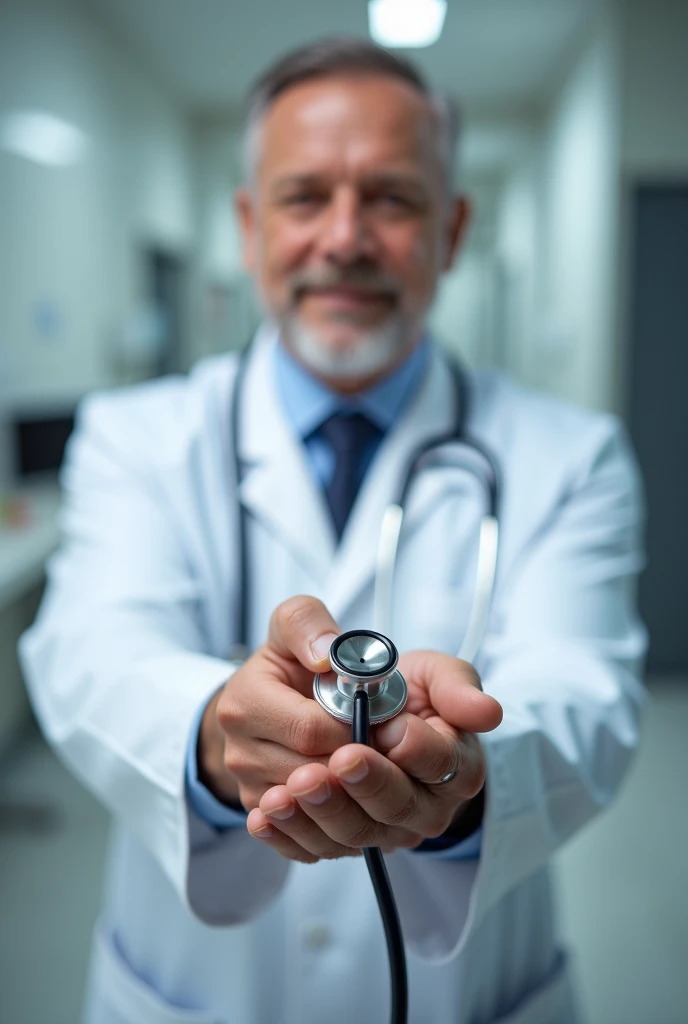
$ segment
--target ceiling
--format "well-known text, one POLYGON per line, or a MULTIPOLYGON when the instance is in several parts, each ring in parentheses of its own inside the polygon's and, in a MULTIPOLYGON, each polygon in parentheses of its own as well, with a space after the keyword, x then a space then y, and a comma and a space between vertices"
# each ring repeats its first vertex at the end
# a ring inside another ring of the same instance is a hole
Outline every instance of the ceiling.
MULTIPOLYGON (((367 36, 367 9, 365 0, 86 0, 135 55, 146 64, 185 107, 193 112, 216 113, 237 108, 249 82, 277 55, 308 40, 334 33, 367 36)), ((433 47, 406 52, 415 59, 434 84, 458 98, 467 112, 503 116, 542 106, 551 87, 584 31, 586 20, 598 0, 450 0, 443 36, 433 47)))

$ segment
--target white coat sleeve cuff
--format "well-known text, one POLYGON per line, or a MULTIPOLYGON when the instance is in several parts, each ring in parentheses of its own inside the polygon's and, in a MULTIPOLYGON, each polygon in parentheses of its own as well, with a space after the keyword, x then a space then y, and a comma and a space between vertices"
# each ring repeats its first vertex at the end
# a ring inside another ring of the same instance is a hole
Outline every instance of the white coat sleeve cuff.
POLYGON ((194 718, 190 732, 186 758, 186 789, 188 802, 194 813, 205 823, 218 830, 225 830, 238 827, 245 827, 247 815, 245 811, 234 810, 221 802, 201 783, 198 777, 197 750, 198 735, 206 705, 205 700, 200 706, 194 718))
POLYGON ((475 860, 480 857, 482 844, 482 826, 465 839, 450 846, 438 849, 416 849, 412 852, 425 859, 458 861, 467 860, 475 860))

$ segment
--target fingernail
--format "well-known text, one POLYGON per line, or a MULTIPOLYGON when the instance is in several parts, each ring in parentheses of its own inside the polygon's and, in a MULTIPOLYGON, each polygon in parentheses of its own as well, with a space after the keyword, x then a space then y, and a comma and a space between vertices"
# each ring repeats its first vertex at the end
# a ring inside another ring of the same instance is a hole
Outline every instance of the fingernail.
POLYGON ((325 802, 331 796, 331 791, 328 783, 324 781, 310 789, 302 792, 293 792, 298 799, 310 804, 319 805, 325 802))
POLYGON ((314 640, 311 645, 311 649, 313 656, 316 661, 320 661, 324 660, 328 657, 330 648, 337 635, 333 633, 327 633, 314 640))
POLYGON ((395 718, 390 721, 378 727, 376 734, 376 741, 378 745, 383 751, 387 752, 402 742, 406 734, 408 726, 408 722, 406 718, 395 718))
POLYGON ((252 831, 250 834, 255 837, 263 838, 267 838, 273 836, 274 830, 272 826, 268 824, 252 831))
POLYGON ((282 805, 274 809, 264 811, 265 814, 270 817, 279 820, 285 820, 294 815, 295 807, 293 803, 287 803, 289 804, 282 805))
POLYGON ((335 774, 346 782, 355 783, 362 781, 368 775, 369 771, 368 765, 363 758, 359 758, 354 762, 335 772, 335 774))

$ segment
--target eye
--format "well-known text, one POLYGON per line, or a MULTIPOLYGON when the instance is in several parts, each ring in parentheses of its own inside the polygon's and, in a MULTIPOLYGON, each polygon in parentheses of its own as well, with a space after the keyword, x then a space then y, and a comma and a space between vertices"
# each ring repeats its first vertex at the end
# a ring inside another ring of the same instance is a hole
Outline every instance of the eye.
POLYGON ((373 201, 379 204, 395 207, 404 207, 408 205, 408 201, 404 196, 392 192, 388 193, 382 193, 375 197, 373 201))
POLYGON ((380 197, 386 202, 390 203, 391 205, 406 206, 411 205, 407 197, 396 193, 387 193, 380 197))
POLYGON ((281 200, 281 205, 299 211, 307 210, 318 205, 323 201, 323 197, 316 193, 303 191, 301 192, 296 192, 285 195, 281 200))
POLYGON ((372 206, 387 215, 400 216, 414 213, 417 209, 418 204, 406 194, 394 191, 385 191, 371 197, 372 206))

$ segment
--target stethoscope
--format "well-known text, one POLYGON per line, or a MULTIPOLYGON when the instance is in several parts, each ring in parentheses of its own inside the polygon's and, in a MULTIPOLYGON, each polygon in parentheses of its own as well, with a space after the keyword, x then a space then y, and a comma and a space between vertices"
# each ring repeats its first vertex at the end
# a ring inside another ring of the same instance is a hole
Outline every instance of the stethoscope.
MULTIPOLYGON (((315 699, 330 715, 352 725, 352 741, 370 745, 370 726, 389 720, 403 709, 407 696, 407 685, 397 666, 399 654, 387 633, 391 633, 395 569, 405 511, 414 481, 426 467, 446 463, 450 451, 462 450, 462 462, 449 460, 456 468, 471 473, 481 484, 486 501, 479 527, 479 542, 474 595, 466 630, 457 657, 473 663, 487 628, 495 584, 499 544, 499 473, 495 457, 467 432, 470 393, 465 373, 457 364, 450 363, 454 387, 454 423, 451 429, 424 442, 409 458, 394 501, 386 509, 381 523, 376 562, 372 617, 377 629, 348 631, 335 639, 329 653, 331 672, 315 675, 313 690, 315 699)), ((406 1024, 408 999, 405 951, 397 909, 381 851, 371 847, 363 850, 383 922, 389 957, 392 993, 391 1024, 406 1024)), ((248 656, 250 587, 247 551, 247 512, 239 500, 238 530, 239 590, 236 639, 230 657, 238 661, 248 656)), ((231 399, 232 456, 237 494, 243 477, 239 445, 241 397, 251 346, 242 351, 231 399)))

